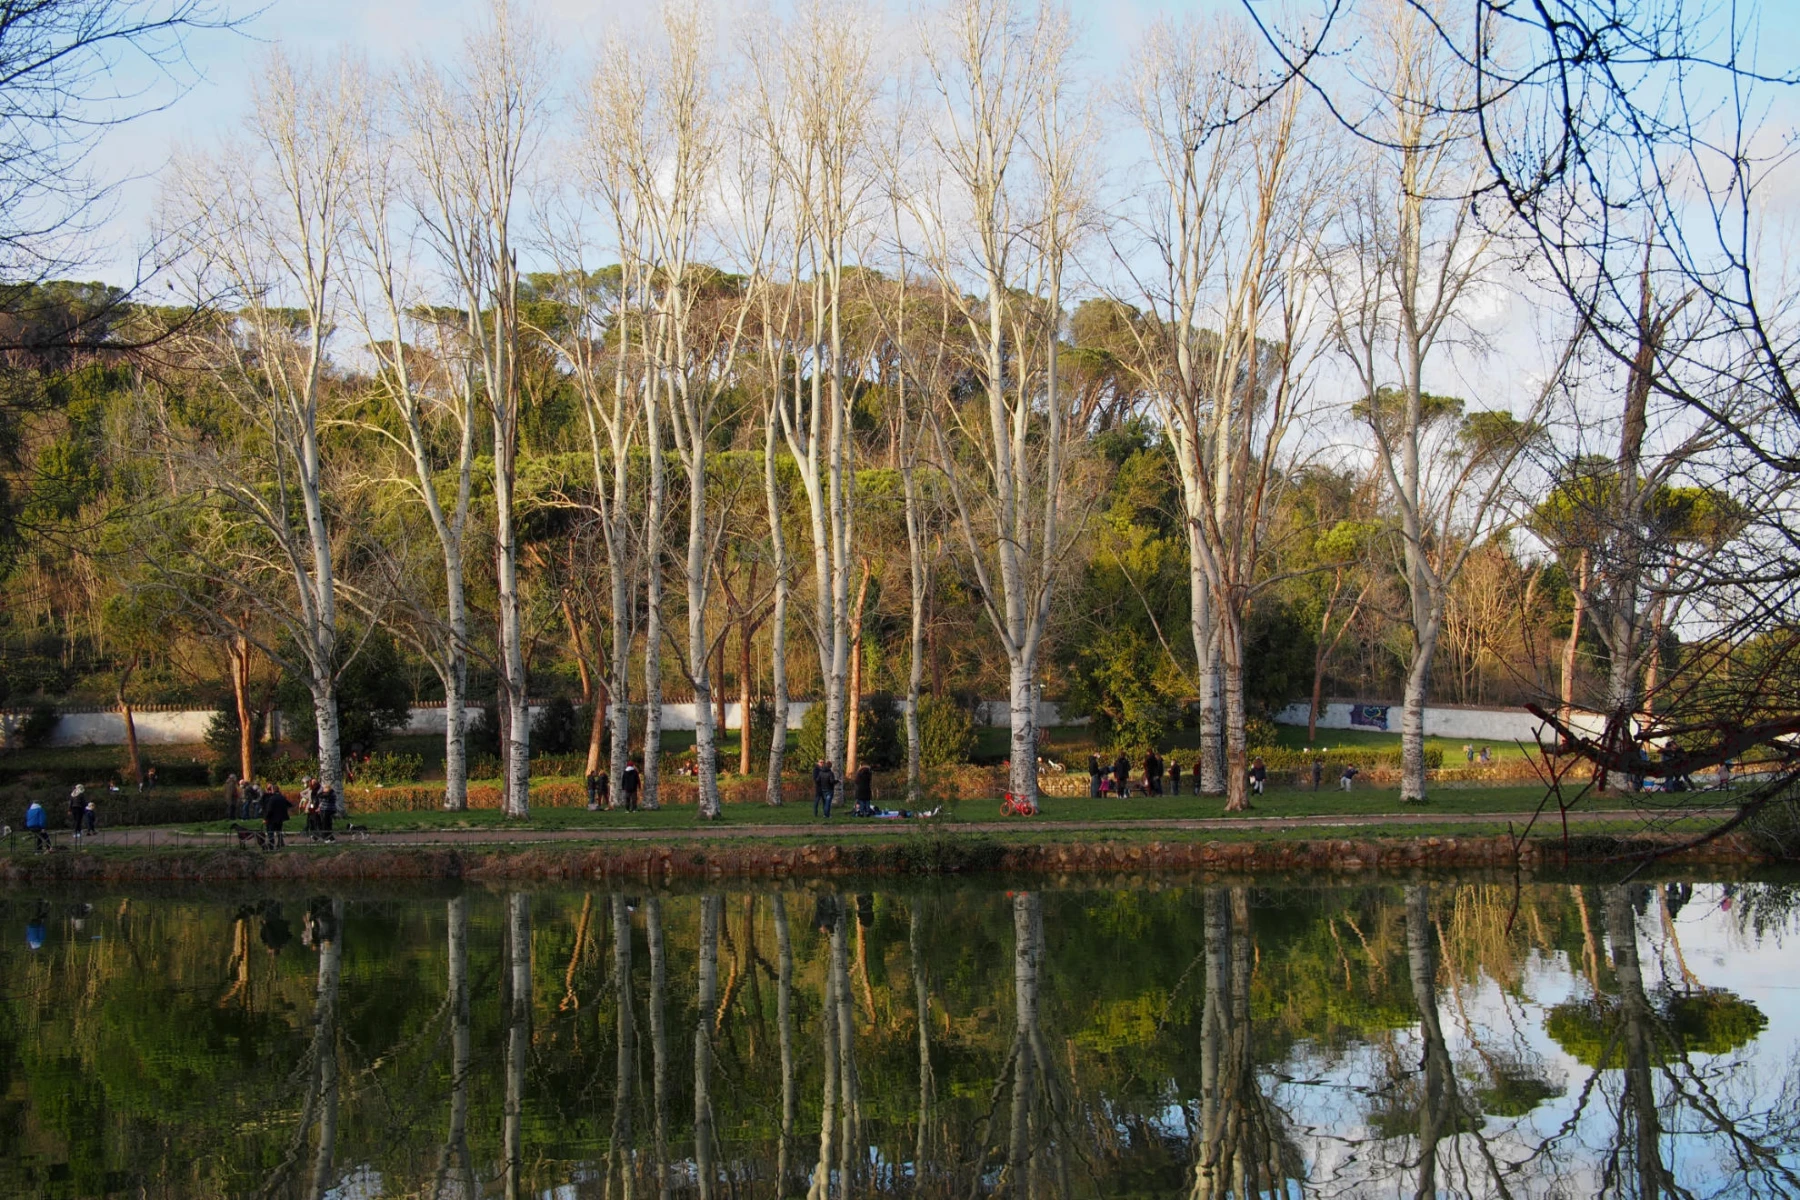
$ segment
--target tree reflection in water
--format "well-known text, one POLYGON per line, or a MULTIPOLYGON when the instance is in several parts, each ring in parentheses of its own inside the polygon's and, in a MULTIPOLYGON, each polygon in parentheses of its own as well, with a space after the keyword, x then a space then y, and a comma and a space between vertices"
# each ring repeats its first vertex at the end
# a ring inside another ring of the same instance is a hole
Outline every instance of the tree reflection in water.
POLYGON ((180 1197, 602 1197, 606 1200, 858 1200, 879 1197, 1046 1200, 1188 1193, 1192 1200, 1285 1196, 1800 1196, 1800 1019, 1755 989, 1793 930, 1794 889, 1740 887, 1730 913, 1719 885, 1524 889, 1515 919, 1510 888, 1448 882, 1312 890, 1169 884, 1142 888, 910 889, 900 895, 815 889, 704 895, 470 891, 444 898, 0 900, 0 911, 46 944, 0 943, 0 1067, 7 1080, 0 1195, 180 1197), (282 912, 305 912, 296 940, 282 912))

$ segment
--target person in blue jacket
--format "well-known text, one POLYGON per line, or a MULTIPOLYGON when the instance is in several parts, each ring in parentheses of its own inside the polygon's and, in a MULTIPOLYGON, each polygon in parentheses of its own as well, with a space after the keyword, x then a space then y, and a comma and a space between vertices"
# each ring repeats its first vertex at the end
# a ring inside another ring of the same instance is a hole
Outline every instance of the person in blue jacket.
POLYGON ((25 828, 35 835, 38 852, 46 852, 50 847, 50 839, 47 829, 47 817, 41 802, 33 799, 25 814, 25 828))

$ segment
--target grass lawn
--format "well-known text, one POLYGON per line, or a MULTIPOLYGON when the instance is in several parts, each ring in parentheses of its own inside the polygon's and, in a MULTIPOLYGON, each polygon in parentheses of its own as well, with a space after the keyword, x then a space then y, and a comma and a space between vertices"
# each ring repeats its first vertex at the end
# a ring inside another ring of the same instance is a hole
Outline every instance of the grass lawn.
MULTIPOLYGON (((1307 815, 1453 814, 1476 813, 1528 814, 1542 801, 1543 790, 1536 786, 1437 788, 1427 806, 1402 805, 1397 789, 1361 788, 1348 794, 1330 790, 1271 789, 1248 814, 1227 814, 1219 797, 1175 797, 1110 800, 1046 797, 1038 818, 1001 818, 997 800, 984 798, 948 804, 933 825, 951 827, 962 824, 1007 822, 1023 832, 1069 822, 1114 821, 1122 831, 1143 820, 1236 817, 1263 819, 1307 815)), ((510 822, 496 810, 484 809, 455 814, 435 811, 356 814, 354 820, 377 831, 399 831, 512 828, 543 830, 689 829, 700 825, 694 807, 685 804, 650 812, 588 812, 584 807, 536 808, 525 821, 510 822)), ((915 822, 859 822, 840 807, 830 826, 813 816, 810 805, 727 804, 714 828, 790 825, 810 833, 843 827, 917 829, 915 822)), ((182 825, 191 832, 221 832, 229 828, 229 821, 182 825)), ((1588 800, 1584 808, 1612 807, 1588 800)), ((298 817, 290 823, 290 832, 302 828, 298 817)))

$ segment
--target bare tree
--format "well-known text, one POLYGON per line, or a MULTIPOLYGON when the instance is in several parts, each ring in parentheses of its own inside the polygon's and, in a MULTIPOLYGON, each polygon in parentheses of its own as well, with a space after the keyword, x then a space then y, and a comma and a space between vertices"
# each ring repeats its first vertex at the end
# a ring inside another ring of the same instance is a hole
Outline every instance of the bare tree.
POLYGON ((952 409, 932 423, 934 441, 952 496, 981 601, 1008 659, 1011 726, 1010 791, 1029 798, 1037 794, 1038 661, 1065 542, 1064 515, 1072 500, 1065 463, 1080 430, 1067 421, 1058 373, 1064 278, 1084 204, 1083 131, 1067 68, 1068 27, 1064 15, 1045 6, 1027 14, 1009 0, 959 0, 940 14, 926 39, 926 69, 942 108, 930 135, 943 172, 940 186, 926 185, 908 193, 925 258, 956 305, 974 351, 970 366, 980 381, 981 404, 952 409), (963 293, 965 278, 975 282, 976 296, 963 293), (965 487, 964 472, 980 482, 965 487))
MULTIPOLYGON (((193 436, 166 404, 154 413, 174 490, 209 489, 250 532, 231 539, 234 550, 291 579, 290 602, 278 602, 252 585, 242 598, 274 614, 295 647, 312 695, 321 779, 342 792, 335 679, 342 668, 334 536, 327 508, 321 413, 328 388, 328 343, 338 318, 340 251, 350 213, 355 154, 352 114, 368 80, 349 60, 308 67, 273 54, 257 84, 245 141, 177 171, 173 203, 198 294, 224 292, 235 311, 190 326, 181 346, 234 404, 241 438, 193 436)), ((205 597, 194 606, 202 613, 216 612, 216 597, 205 597)), ((234 578, 214 571, 214 585, 234 578)))
POLYGON ((498 658, 505 701, 504 808, 508 816, 521 817, 528 813, 530 712, 524 653, 515 506, 521 397, 519 281, 513 209, 531 156, 541 136, 551 67, 550 49, 543 30, 506 0, 495 0, 483 21, 467 32, 462 55, 452 68, 415 64, 405 76, 401 92, 420 195, 416 208, 423 228, 458 299, 468 354, 477 367, 493 435, 496 577, 499 597, 498 658))
POLYGON ((1428 392, 1426 371, 1439 368, 1466 324, 1462 316, 1499 250, 1477 220, 1471 186, 1477 167, 1474 129, 1461 102, 1473 82, 1461 64, 1433 37, 1431 16, 1400 0, 1368 17, 1371 49, 1366 80, 1382 139, 1363 144, 1360 191, 1340 205, 1332 270, 1325 274, 1325 293, 1332 337, 1363 395, 1355 411, 1373 434, 1377 463, 1398 513, 1404 624, 1412 641, 1403 697, 1401 798, 1412 803, 1426 801, 1423 713, 1450 588, 1472 551, 1503 511, 1497 501, 1510 482, 1508 471, 1527 445, 1580 339, 1572 336, 1557 361, 1547 367, 1523 421, 1501 411, 1463 419, 1459 404, 1428 392))
MULTIPOLYGON (((412 640, 439 677, 445 696, 445 809, 458 812, 467 809, 466 719, 470 628, 467 609, 465 553, 472 496, 478 417, 473 368, 453 327, 432 311, 409 254, 408 184, 395 121, 397 103, 391 89, 365 97, 359 111, 356 182, 347 249, 355 269, 347 289, 358 328, 377 364, 375 386, 402 427, 397 435, 378 423, 375 428, 393 442, 411 471, 404 484, 425 512, 442 558, 443 596, 441 613, 427 601, 418 605, 429 619, 401 627, 417 631, 412 640), (451 454, 441 454, 444 430, 450 433, 451 454), (452 482, 447 489, 439 480, 446 471, 452 482)), ((411 572, 404 568, 393 572, 400 592, 411 572)))
POLYGON ((1262 542, 1287 470, 1281 445, 1303 406, 1308 349, 1304 326, 1319 258, 1315 238, 1329 193, 1322 184, 1333 165, 1321 147, 1300 138, 1303 91, 1292 87, 1248 121, 1230 124, 1218 120, 1235 95, 1232 80, 1254 69, 1249 39, 1190 24, 1182 28, 1157 25, 1139 53, 1130 108, 1150 140, 1157 184, 1143 228, 1155 270, 1139 287, 1154 317, 1137 331, 1146 376, 1172 440, 1183 495, 1193 597, 1191 626, 1199 672, 1204 743, 1201 788, 1226 791, 1228 811, 1248 807, 1244 624, 1249 603, 1266 574, 1262 542), (1225 768, 1218 779, 1213 702, 1216 695, 1223 720, 1225 768))

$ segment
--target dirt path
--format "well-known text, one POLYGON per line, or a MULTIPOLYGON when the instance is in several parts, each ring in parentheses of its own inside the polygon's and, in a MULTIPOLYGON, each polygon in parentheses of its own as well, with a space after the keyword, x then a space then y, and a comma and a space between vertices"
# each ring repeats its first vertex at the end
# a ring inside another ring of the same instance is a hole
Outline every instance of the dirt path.
MULTIPOLYGON (((374 833, 363 839, 340 839, 338 845, 370 844, 384 847, 518 844, 572 842, 678 842, 789 838, 840 841, 887 835, 931 826, 925 821, 851 819, 827 823, 761 824, 676 828, 641 828, 412 830, 374 833)), ((1531 814, 1514 811, 1491 813, 1437 813, 1341 814, 1281 817, 1149 818, 1120 821, 1046 821, 966 822, 938 826, 946 832, 1040 836, 1082 832, 1191 833, 1317 829, 1321 834, 1379 826, 1522 826, 1531 814)), ((94 845, 195 846, 227 844, 236 836, 231 833, 190 833, 168 828, 108 830, 94 845)), ((1707 814, 1706 809, 1643 809, 1570 812, 1570 826, 1602 823, 1663 821, 1707 814)), ((1555 814, 1539 817, 1534 833, 1547 834, 1561 827, 1555 814)), ((304 832, 290 835, 289 847, 308 845, 304 832)), ((58 844, 66 844, 66 835, 59 835, 58 844)))

